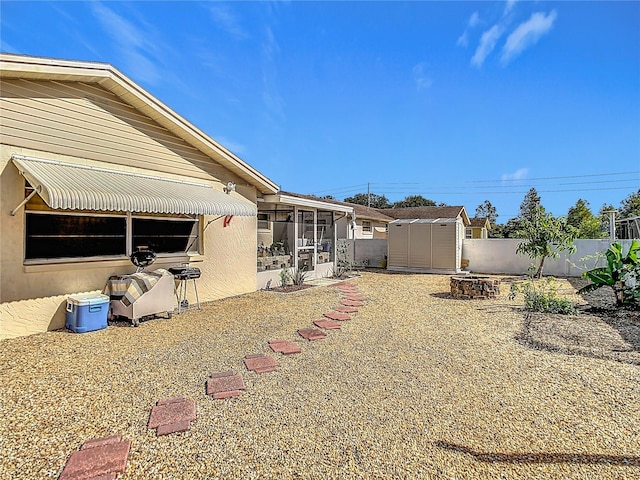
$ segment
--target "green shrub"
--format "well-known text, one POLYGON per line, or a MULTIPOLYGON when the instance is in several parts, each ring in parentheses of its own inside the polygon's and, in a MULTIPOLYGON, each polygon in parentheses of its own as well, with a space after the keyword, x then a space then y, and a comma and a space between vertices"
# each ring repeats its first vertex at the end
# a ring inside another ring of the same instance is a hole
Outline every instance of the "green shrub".
POLYGON ((625 306, 640 306, 640 261, 638 257, 640 250, 640 242, 634 239, 626 255, 623 255, 621 243, 614 243, 610 246, 605 255, 607 262, 606 267, 595 268, 583 273, 583 277, 588 278, 592 283, 584 287, 577 292, 581 294, 590 292, 605 286, 612 288, 616 298, 616 303, 618 307, 625 306))
POLYGON ((568 315, 576 313, 576 309, 571 301, 560 297, 557 292, 557 288, 553 277, 548 277, 535 283, 532 278, 525 282, 521 282, 512 284, 509 299, 513 300, 521 293, 524 298, 524 306, 525 310, 530 311, 548 313, 555 313, 568 315))
POLYGON ((294 285, 303 285, 307 278, 309 274, 305 266, 296 269, 295 268, 291 274, 291 278, 294 285))
POLYGON ((286 287, 291 279, 291 274, 289 270, 290 269, 284 268, 280 271, 279 277, 280 276, 281 287, 283 288, 286 287))

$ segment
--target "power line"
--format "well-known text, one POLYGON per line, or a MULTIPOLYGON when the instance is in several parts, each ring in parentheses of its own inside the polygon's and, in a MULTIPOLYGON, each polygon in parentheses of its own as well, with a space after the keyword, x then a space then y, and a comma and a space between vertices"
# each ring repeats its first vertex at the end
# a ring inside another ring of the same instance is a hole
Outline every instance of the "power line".
POLYGON ((473 180, 465 181, 465 183, 482 183, 502 181, 515 181, 546 180, 555 179, 578 178, 594 177, 607 176, 624 175, 633 174, 639 174, 640 171, 631 171, 629 172, 605 173, 596 174, 578 175, 563 176, 551 177, 543 177, 520 179, 511 179, 489 180, 473 180))

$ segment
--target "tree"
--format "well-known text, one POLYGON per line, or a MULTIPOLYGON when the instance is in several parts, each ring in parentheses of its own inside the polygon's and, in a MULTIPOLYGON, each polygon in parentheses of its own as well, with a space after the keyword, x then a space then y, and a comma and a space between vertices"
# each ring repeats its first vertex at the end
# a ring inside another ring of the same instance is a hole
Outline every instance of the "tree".
POLYGON ((498 215, 496 209, 489 200, 485 200, 482 204, 478 205, 475 212, 475 216, 480 218, 484 217, 488 218, 489 221, 492 226, 496 224, 496 222, 498 215))
POLYGON ((358 193, 352 197, 348 197, 343 200, 346 202, 351 203, 383 209, 386 208, 391 208, 389 201, 384 195, 378 195, 371 193, 370 194, 364 193, 358 193))
POLYGON ((538 207, 542 208, 543 213, 545 208, 541 206, 541 198, 538 194, 536 189, 532 187, 525 196, 523 201, 520 206, 519 220, 532 219, 534 215, 538 214, 538 207))
POLYGON ((331 195, 325 195, 319 198, 329 200, 335 200, 335 197, 331 195))
POLYGON ((606 234, 601 227, 601 223, 599 218, 593 215, 589 207, 589 202, 579 198, 575 206, 569 208, 566 223, 578 229, 578 238, 585 239, 594 239, 601 238, 606 235, 606 234))
POLYGON ((533 259, 541 259, 534 277, 541 278, 546 257, 557 258, 560 251, 568 251, 573 254, 577 248, 573 243, 578 234, 578 230, 567 223, 564 217, 554 217, 551 213, 547 213, 543 207, 539 205, 528 212, 528 218, 521 220, 521 228, 516 235, 524 240, 516 247, 516 254, 526 255, 533 259))
POLYGON ((631 194, 622 201, 619 211, 619 218, 629 218, 637 216, 640 216, 640 189, 636 192, 631 194))
POLYGON ((436 206, 435 202, 420 195, 411 195, 406 197, 402 200, 394 203, 392 208, 422 207, 420 206, 436 206))

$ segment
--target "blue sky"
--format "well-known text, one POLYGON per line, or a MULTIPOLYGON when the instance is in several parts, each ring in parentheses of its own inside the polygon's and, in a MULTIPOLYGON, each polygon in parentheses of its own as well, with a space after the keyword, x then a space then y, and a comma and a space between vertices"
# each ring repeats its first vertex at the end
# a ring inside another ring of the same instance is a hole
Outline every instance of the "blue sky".
POLYGON ((616 206, 640 185, 640 2, 207 2, 16 2, 1 0, 0 42, 3 52, 110 63, 287 191, 343 198, 369 189, 394 201, 415 194, 452 205, 464 205, 472 216, 484 199, 496 206, 500 224, 516 214, 527 190, 533 185, 542 197, 542 204, 556 215, 563 214, 581 197, 589 202, 595 214, 604 202, 616 206))

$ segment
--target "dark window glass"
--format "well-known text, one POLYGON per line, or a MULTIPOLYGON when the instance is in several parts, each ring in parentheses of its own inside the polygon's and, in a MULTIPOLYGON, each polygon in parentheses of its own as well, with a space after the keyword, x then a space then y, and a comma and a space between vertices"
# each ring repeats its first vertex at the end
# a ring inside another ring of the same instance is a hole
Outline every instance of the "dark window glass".
POLYGON ((126 218, 85 216, 33 214, 26 214, 26 238, 25 259, 33 259, 85 257, 126 254, 126 218))
POLYGON ((133 250, 135 251, 138 247, 145 246, 158 253, 167 253, 186 252, 188 247, 191 251, 198 249, 196 234, 197 232, 197 221, 178 221, 166 219, 147 219, 133 218, 133 250))

